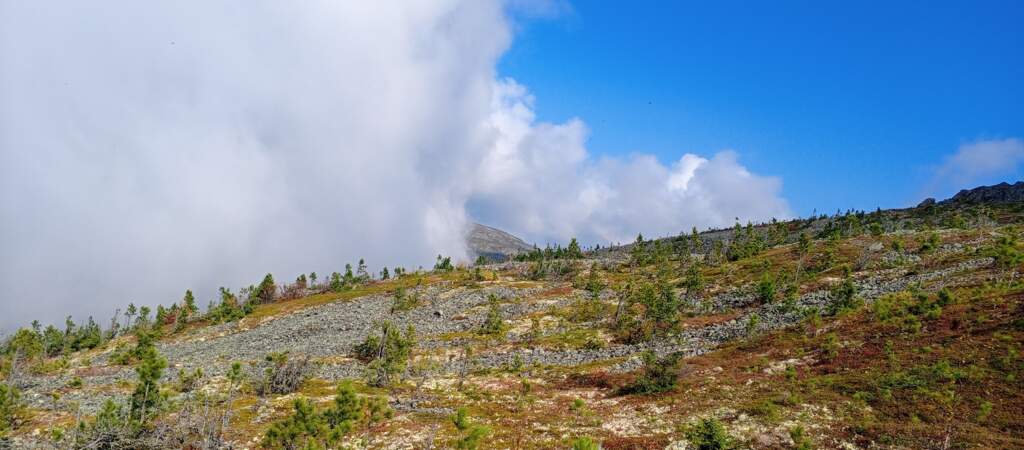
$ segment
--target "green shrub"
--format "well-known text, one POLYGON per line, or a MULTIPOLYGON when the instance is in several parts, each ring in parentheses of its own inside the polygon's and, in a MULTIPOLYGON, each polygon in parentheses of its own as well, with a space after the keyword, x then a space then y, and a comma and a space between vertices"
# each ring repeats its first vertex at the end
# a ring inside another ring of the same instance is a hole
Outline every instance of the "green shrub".
POLYGON ((370 361, 367 367, 366 375, 368 384, 375 386, 387 386, 395 377, 405 373, 412 351, 416 344, 415 330, 412 326, 408 326, 404 334, 394 325, 387 320, 379 324, 380 333, 379 337, 372 334, 367 336, 366 340, 355 348, 357 356, 370 361))
POLYGON ((344 436, 358 429, 368 429, 374 425, 393 416, 393 411, 388 407, 385 399, 377 397, 359 397, 349 381, 339 385, 336 395, 331 405, 323 411, 317 412, 312 402, 304 398, 298 398, 293 401, 293 411, 291 415, 272 424, 263 437, 262 446, 271 449, 283 449, 334 448, 344 436))
POLYGON ((756 313, 752 313, 748 318, 747 322, 745 325, 745 330, 747 335, 752 335, 756 333, 759 325, 760 325, 760 316, 756 313))
POLYGON ((935 232, 931 232, 926 239, 921 245, 920 250, 921 253, 929 253, 937 249, 941 243, 939 235, 935 232))
POLYGON ((596 441, 589 437, 584 436, 574 440, 572 446, 572 450, 600 450, 601 448, 600 444, 596 441))
POLYGON ((454 270, 454 266, 452 264, 451 257, 442 257, 442 255, 438 255, 437 260, 434 266, 434 271, 441 272, 450 272, 454 270))
POLYGON ((666 392, 674 389, 677 383, 678 371, 681 357, 681 353, 674 353, 659 359, 652 351, 645 351, 641 356, 643 364, 642 372, 632 384, 623 387, 620 392, 624 394, 650 394, 666 392))
POLYGON ((419 302, 419 297, 415 294, 409 295, 403 287, 397 287, 393 293, 394 300, 391 309, 392 313, 396 312, 409 310, 417 306, 419 302))
POLYGON ((729 436, 721 422, 714 418, 708 418, 702 420, 688 428, 685 433, 687 440, 699 450, 722 450, 735 448, 734 440, 729 436))
POLYGON ((178 382, 178 391, 185 393, 193 391, 198 385, 203 377, 203 372, 201 368, 197 368, 191 372, 187 372, 183 369, 179 369, 177 376, 178 382))
POLYGON ((483 441, 490 433, 490 429, 485 426, 474 424, 469 420, 466 408, 460 407, 451 419, 459 434, 459 436, 454 445, 456 449, 463 450, 474 450, 478 449, 483 441))
POLYGON ((840 345, 837 335, 834 332, 825 334, 823 343, 820 345, 825 359, 832 360, 838 356, 840 345))
POLYGON ((14 429, 18 423, 21 410, 21 404, 20 393, 18 389, 5 383, 0 383, 0 439, 6 438, 14 429))
POLYGON ((595 261, 591 266, 585 283, 584 284, 584 288, 589 294, 590 300, 598 300, 602 291, 606 288, 606 284, 601 279, 599 275, 598 265, 595 261))
POLYGON ((487 315, 479 330, 480 334, 492 336, 503 336, 507 327, 501 313, 498 300, 496 296, 492 294, 488 298, 489 307, 487 315))
POLYGON ((760 280, 757 285, 757 296, 760 301, 764 303, 770 303, 774 302, 776 295, 776 283, 774 279, 766 273, 760 280))
POLYGON ((773 401, 766 399, 762 399, 747 406, 744 411, 753 416, 760 417, 768 421, 775 421, 779 419, 781 413, 778 406, 773 401))
POLYGON ((288 352, 274 352, 265 356, 264 360, 261 364, 261 376, 253 380, 253 387, 257 394, 261 396, 272 394, 287 394, 297 391, 306 380, 314 369, 313 364, 308 355, 304 355, 299 358, 291 358, 288 352))
POLYGON ((139 360, 136 370, 138 380, 135 388, 131 396, 131 415, 132 419, 141 423, 146 423, 157 412, 158 408, 162 406, 164 399, 160 391, 159 382, 167 365, 167 361, 159 355, 153 341, 153 334, 142 330, 138 335, 137 355, 139 360))
POLYGON ((273 301, 277 292, 277 288, 272 274, 267 273, 258 286, 252 292, 251 297, 262 303, 269 303, 273 301))
POLYGON ((647 280, 640 280, 635 284, 629 285, 620 293, 622 297, 615 325, 616 334, 620 340, 626 343, 633 344, 653 339, 659 336, 669 335, 678 331, 679 323, 679 299, 665 277, 659 276, 657 280, 653 283, 647 280))
POLYGON ((805 431, 803 427, 799 425, 790 430, 790 436, 793 442, 793 448, 796 450, 812 450, 813 448, 812 444, 809 438, 805 435, 805 431))
POLYGON ((835 314, 857 308, 862 303, 857 296, 857 288, 851 277, 847 276, 843 281, 830 290, 830 313, 835 314))
POLYGON ((882 296, 871 305, 872 315, 880 322, 898 326, 905 332, 916 333, 920 331, 924 320, 930 321, 940 318, 942 311, 942 305, 948 304, 953 301, 952 294, 944 290, 933 298, 924 292, 915 292, 903 291, 882 296))

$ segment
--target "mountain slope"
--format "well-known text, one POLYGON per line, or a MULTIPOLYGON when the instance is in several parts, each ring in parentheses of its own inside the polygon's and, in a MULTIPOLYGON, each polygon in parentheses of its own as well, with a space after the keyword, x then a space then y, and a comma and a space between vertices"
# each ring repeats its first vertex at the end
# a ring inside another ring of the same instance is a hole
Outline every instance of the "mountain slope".
MULTIPOLYGON (((247 297, 229 297, 207 314, 183 320, 164 311, 160 322, 145 321, 97 346, 54 356, 11 357, 11 349, 32 350, 32 330, 7 344, 2 374, 21 390, 22 409, 11 423, 14 448, 53 448, 52 430, 64 430, 57 447, 70 448, 68 435, 115 439, 131 448, 256 448, 264 437, 304 419, 292 440, 311 439, 309 430, 320 429, 308 411, 296 414, 296 399, 309 399, 311 411, 322 412, 348 402, 335 388, 352 385, 365 408, 382 398, 392 414, 361 415, 340 442, 373 448, 449 448, 480 434, 480 448, 567 448, 587 436, 608 449, 682 449, 717 436, 745 448, 929 448, 1024 448, 1024 363, 1019 352, 1024 340, 1024 244, 1019 237, 1024 215, 1020 203, 983 200, 979 203, 941 202, 924 207, 823 217, 664 239, 588 253, 580 259, 543 259, 410 274, 388 280, 354 279, 332 288, 331 284, 280 285, 272 295, 252 293, 250 310, 222 315, 247 297), (128 409, 139 382, 139 339, 158 333, 154 349, 169 362, 158 385, 166 401, 143 429, 116 424, 117 436, 97 435, 92 421, 108 398, 128 409), (307 375, 294 392, 267 390, 267 374, 284 377, 290 370, 307 375), (236 388, 228 374, 236 361, 245 378, 236 388), (413 328, 415 345, 391 339, 413 328), (396 366, 380 354, 404 354, 409 358, 396 366), (466 408, 468 420, 452 421, 459 408, 466 408), (402 333, 381 332, 385 320, 402 333)), ((494 234, 505 248, 519 246, 508 234, 494 234)))

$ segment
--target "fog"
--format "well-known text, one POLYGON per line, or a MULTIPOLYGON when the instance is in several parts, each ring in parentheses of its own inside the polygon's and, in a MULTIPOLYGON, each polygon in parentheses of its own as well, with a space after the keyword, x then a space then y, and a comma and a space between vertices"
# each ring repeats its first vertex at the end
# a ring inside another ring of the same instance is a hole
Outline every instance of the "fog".
POLYGON ((528 88, 496 73, 496 64, 513 39, 515 9, 552 12, 540 2, 458 1, 345 2, 319 1, 292 3, 266 1, 102 2, 0 0, 0 280, 2 284, 0 328, 8 331, 33 319, 57 323, 66 315, 95 315, 101 322, 124 304, 171 304, 190 287, 205 304, 220 286, 237 287, 254 283, 268 271, 285 282, 304 272, 327 273, 364 257, 373 267, 430 265, 437 253, 463 258, 465 225, 475 220, 516 233, 531 242, 565 241, 576 235, 588 244, 630 239, 637 234, 673 234, 682 230, 790 215, 778 178, 749 173, 733 150, 705 148, 706 156, 680 153, 677 161, 664 163, 644 153, 621 157, 589 153, 585 117, 561 123, 537 122, 528 88))

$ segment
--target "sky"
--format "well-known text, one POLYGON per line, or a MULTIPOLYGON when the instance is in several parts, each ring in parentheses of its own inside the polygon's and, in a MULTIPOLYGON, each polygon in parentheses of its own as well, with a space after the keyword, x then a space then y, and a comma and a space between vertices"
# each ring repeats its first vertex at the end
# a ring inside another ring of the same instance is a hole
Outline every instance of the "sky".
POLYGON ((848 208, 902 207, 915 204, 926 196, 945 197, 973 184, 1022 179, 1020 159, 1004 172, 951 183, 933 183, 934 170, 966 143, 1024 137, 1024 26, 1024 4, 1018 1, 936 2, 665 2, 640 0, 624 7, 614 2, 573 2, 570 10, 556 20, 534 21, 523 26, 499 65, 499 71, 529 87, 537 99, 536 110, 540 120, 559 121, 578 116, 590 126, 588 149, 599 154, 650 153, 665 161, 675 160, 680 152, 706 153, 727 148, 740 152, 742 164, 756 172, 778 176, 783 180, 782 193, 797 215, 848 208))
POLYGON ((37 319, 59 323, 65 315, 105 317, 124 304, 171 304, 192 288, 202 302, 214 298, 218 285, 236 288, 255 283, 269 271, 281 282, 311 271, 326 274, 364 257, 374 271, 382 266, 429 267, 438 253, 466 260, 465 232, 474 220, 541 244, 578 238, 585 244, 604 244, 743 222, 790 218, 840 208, 900 207, 976 185, 1020 178, 1024 156, 1021 86, 1022 7, 1011 3, 821 5, 817 3, 722 4, 636 3, 614 9, 610 3, 548 0, 441 0, 364 2, 239 0, 145 2, 111 0, 100 6, 60 0, 32 2, 0 0, 0 284, 0 331, 37 319))

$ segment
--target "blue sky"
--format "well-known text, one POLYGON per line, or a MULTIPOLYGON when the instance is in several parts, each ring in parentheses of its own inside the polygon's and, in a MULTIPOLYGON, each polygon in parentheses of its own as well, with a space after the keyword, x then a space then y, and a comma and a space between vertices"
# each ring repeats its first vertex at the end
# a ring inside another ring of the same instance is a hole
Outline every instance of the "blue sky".
MULTIPOLYGON (((591 129, 587 147, 596 155, 618 155, 634 152, 652 153, 667 164, 687 151, 705 155, 730 147, 740 153, 741 163, 755 173, 782 177, 784 195, 797 215, 846 208, 898 207, 914 204, 926 195, 947 196, 955 192, 956 182, 937 187, 929 183, 939 165, 961 145, 978 140, 1024 137, 1024 57, 1024 2, 630 2, 628 8, 617 2, 572 2, 571 11, 553 19, 522 21, 511 48, 499 63, 498 74, 514 78, 532 91, 539 120, 559 122, 578 116, 591 129)), ((1021 179, 1020 163, 1000 173, 969 180, 969 184, 1021 179)))

